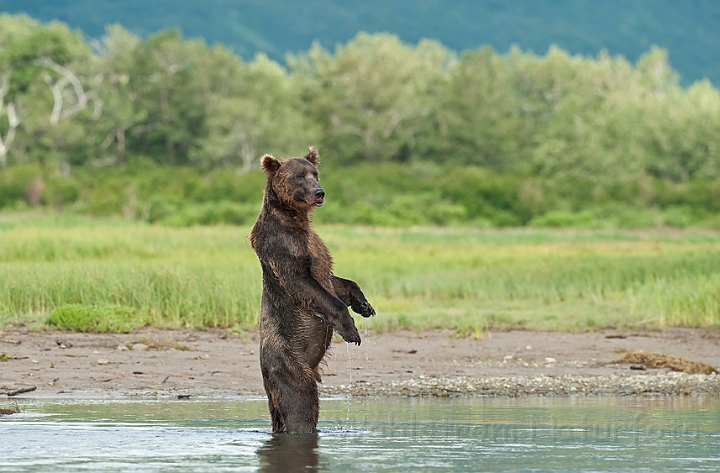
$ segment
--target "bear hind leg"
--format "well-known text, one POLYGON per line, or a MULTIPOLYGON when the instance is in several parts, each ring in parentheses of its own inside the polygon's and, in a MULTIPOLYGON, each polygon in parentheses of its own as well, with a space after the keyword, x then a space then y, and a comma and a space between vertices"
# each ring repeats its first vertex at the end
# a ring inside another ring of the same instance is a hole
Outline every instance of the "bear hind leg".
POLYGON ((266 394, 268 398, 268 404, 271 420, 273 433, 282 433, 286 432, 286 428, 284 419, 281 412, 279 405, 278 405, 272 390, 269 385, 269 384, 266 380, 264 383, 266 394))
POLYGON ((278 357, 273 357, 263 369, 264 381, 274 433, 315 433, 319 416, 319 395, 313 371, 307 366, 303 366, 296 362, 289 362, 278 357))

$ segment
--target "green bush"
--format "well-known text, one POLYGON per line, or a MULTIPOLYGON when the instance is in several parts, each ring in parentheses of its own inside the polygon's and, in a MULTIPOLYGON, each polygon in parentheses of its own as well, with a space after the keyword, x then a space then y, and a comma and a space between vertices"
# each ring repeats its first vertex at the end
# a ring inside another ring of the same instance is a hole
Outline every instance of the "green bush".
POLYGON ((57 208, 74 203, 80 198, 80 188, 77 182, 71 179, 54 177, 49 179, 43 192, 41 198, 41 204, 57 208))
POLYGON ((87 208, 90 214, 104 216, 121 214, 123 209, 124 204, 128 201, 127 191, 128 187, 127 183, 121 178, 117 176, 104 177, 98 176, 97 180, 91 184, 87 182, 81 185, 82 199, 87 204, 87 208))
POLYGON ((716 212, 720 211, 720 182, 700 180, 681 183, 675 183, 659 180, 655 180, 655 190, 657 194, 657 204, 662 207, 683 206, 689 206, 693 208, 701 208, 710 211, 716 212))
POLYGON ((210 172, 201 179, 201 184, 196 190, 192 198, 198 202, 217 201, 248 202, 261 202, 263 194, 264 184, 266 177, 264 173, 258 170, 241 174, 232 169, 221 169, 210 172))
MULTIPOLYGON (((682 228, 694 226, 716 227, 720 205, 720 183, 702 180, 674 183, 643 175, 636 177, 620 176, 617 181, 603 184, 575 177, 561 180, 516 174, 500 174, 484 168, 470 165, 417 162, 405 163, 382 162, 341 167, 333 164, 321 167, 321 182, 327 194, 326 205, 315 212, 313 218, 319 223, 330 223, 401 227, 427 225, 467 225, 485 227, 535 226, 544 227, 641 228, 663 226, 682 228)), ((61 176, 53 166, 19 165, 0 171, 0 207, 17 209, 27 205, 27 188, 36 179, 42 179, 44 186, 40 199, 41 205, 57 208, 71 206, 72 212, 96 215, 121 215, 126 218, 178 227, 198 225, 249 225, 255 220, 261 205, 265 176, 260 170, 243 173, 233 169, 217 169, 209 172, 185 167, 160 166, 144 159, 133 164, 108 168, 78 168, 70 178, 61 176)))
POLYGON ((25 203, 27 199, 27 194, 28 188, 33 181, 42 176, 42 169, 37 165, 16 165, 0 171, 0 208, 9 207, 16 207, 18 203, 25 203))
POLYGON ((258 205, 250 204, 239 204, 227 201, 211 202, 199 204, 192 204, 184 206, 173 212, 169 213, 159 221, 164 224, 176 227, 184 227, 196 225, 215 225, 219 224, 236 225, 243 225, 252 223, 257 217, 260 209, 258 205))
POLYGON ((80 332, 121 333, 128 333, 134 328, 144 326, 143 318, 137 310, 126 306, 89 306, 77 304, 70 304, 57 307, 51 312, 49 323, 61 329, 80 332))
POLYGON ((696 210, 686 205, 684 206, 675 206, 665 209, 659 223, 663 226, 678 228, 685 228, 693 224, 702 219, 702 218, 707 213, 700 210, 696 210))
POLYGON ((533 218, 528 225, 534 227, 592 227, 596 219, 591 211, 583 211, 578 213, 574 213, 560 210, 555 210, 538 217, 533 218))
POLYGON ((151 223, 160 222, 170 217, 178 211, 179 203, 165 196, 157 195, 153 195, 143 208, 143 213, 142 218, 151 223))

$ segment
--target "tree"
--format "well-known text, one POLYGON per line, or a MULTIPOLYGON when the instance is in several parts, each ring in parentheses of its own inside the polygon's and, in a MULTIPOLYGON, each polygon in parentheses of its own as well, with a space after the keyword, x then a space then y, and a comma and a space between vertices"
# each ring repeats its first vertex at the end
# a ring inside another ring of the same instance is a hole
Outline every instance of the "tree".
POLYGON ((442 97, 441 84, 446 80, 448 68, 454 63, 454 55, 438 43, 423 39, 416 48, 403 44, 397 37, 387 34, 370 35, 361 33, 345 46, 338 46, 334 56, 316 43, 307 54, 289 58, 288 62, 302 97, 304 112, 308 118, 320 126, 322 146, 344 163, 407 158, 417 153, 419 134, 427 129, 427 121, 437 110, 442 97))
POLYGON ((280 156, 295 155, 314 143, 315 135, 312 127, 307 125, 299 110, 296 95, 290 90, 287 73, 276 63, 263 55, 258 55, 251 64, 237 64, 234 69, 234 76, 230 78, 234 90, 215 90, 210 99, 207 123, 208 135, 199 140, 199 146, 192 156, 194 161, 204 167, 223 166, 239 166, 244 173, 258 167, 260 156, 265 153, 272 153, 280 156))
POLYGON ((149 38, 134 49, 129 67, 127 88, 135 102, 136 112, 146 114, 141 121, 132 126, 129 146, 134 152, 151 156, 161 164, 184 165, 189 163, 189 152, 198 137, 205 133, 204 124, 206 109, 205 95, 201 93, 201 76, 208 72, 199 69, 200 60, 207 52, 207 46, 200 40, 183 41, 178 30, 165 30, 149 38))
POLYGON ((16 130, 19 124, 19 120, 15 108, 15 102, 10 102, 5 105, 5 99, 10 87, 10 72, 5 72, 0 78, 0 118, 4 114, 7 118, 7 129, 4 137, 0 132, 0 167, 7 167, 7 155, 9 148, 14 140, 16 130))
POLYGON ((147 111, 138 106, 138 91, 130 87, 130 74, 133 69, 135 52, 141 43, 141 39, 118 25, 109 25, 106 30, 106 34, 99 45, 102 84, 98 89, 99 99, 103 107, 102 114, 95 123, 92 136, 94 151, 92 164, 98 166, 119 164, 125 162, 127 132, 147 118, 147 111))
POLYGON ((94 58, 89 47, 78 33, 70 31, 66 25, 55 21, 44 26, 22 15, 16 16, 1 15, 0 21, 0 73, 3 78, 3 100, 7 102, 7 131, 4 138, 4 155, 0 159, 5 163, 10 152, 15 161, 61 161, 70 149, 74 155, 84 155, 85 130, 74 123, 58 126, 61 120, 75 115, 83 111, 94 96, 91 90, 94 58), (13 149, 9 149, 9 141, 13 141, 13 149))
POLYGON ((516 76, 507 60, 499 56, 488 46, 481 49, 465 52, 456 67, 451 71, 446 100, 441 112, 442 134, 441 139, 443 144, 439 159, 479 165, 502 171, 516 170, 522 167, 521 158, 524 144, 527 140, 524 130, 525 122, 521 113, 520 100, 515 87, 516 76))

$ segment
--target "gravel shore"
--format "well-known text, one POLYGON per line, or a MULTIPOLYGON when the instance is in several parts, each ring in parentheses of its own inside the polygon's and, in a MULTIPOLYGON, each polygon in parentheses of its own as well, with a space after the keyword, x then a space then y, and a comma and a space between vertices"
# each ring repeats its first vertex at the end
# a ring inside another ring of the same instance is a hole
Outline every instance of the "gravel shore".
POLYGON ((525 376, 478 378, 459 377, 455 378, 415 378, 398 382, 354 382, 350 384, 323 387, 320 392, 324 395, 339 395, 386 397, 394 396, 417 397, 450 397, 473 396, 502 397, 594 395, 615 395, 619 396, 640 395, 720 395, 720 376, 716 374, 704 375, 670 372, 643 375, 627 376, 608 375, 587 377, 573 375, 529 377, 525 376))

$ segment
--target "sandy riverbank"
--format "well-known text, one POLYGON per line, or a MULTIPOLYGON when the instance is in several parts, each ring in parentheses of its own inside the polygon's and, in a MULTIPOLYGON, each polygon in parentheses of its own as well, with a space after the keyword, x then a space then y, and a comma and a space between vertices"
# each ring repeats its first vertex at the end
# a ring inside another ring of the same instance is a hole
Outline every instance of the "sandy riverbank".
MULTIPOLYGON (((720 375, 686 374, 664 369, 632 370, 629 364, 611 364, 626 352, 641 349, 680 356, 720 368, 720 329, 676 329, 663 332, 627 332, 601 331, 586 333, 569 333, 514 331, 485 333, 482 339, 454 338, 447 331, 433 330, 420 333, 401 331, 380 334, 364 333, 361 347, 336 343, 324 372, 321 393, 384 396, 449 396, 478 395, 497 396, 598 394, 603 395, 659 394, 686 395, 720 395, 720 375)), ((221 331, 170 331, 146 329, 130 334, 95 334, 56 332, 30 332, 20 329, 0 333, 0 377, 0 399, 8 397, 4 393, 36 387, 34 391, 17 395, 27 397, 221 396, 263 395, 255 334, 231 334, 221 331)))

